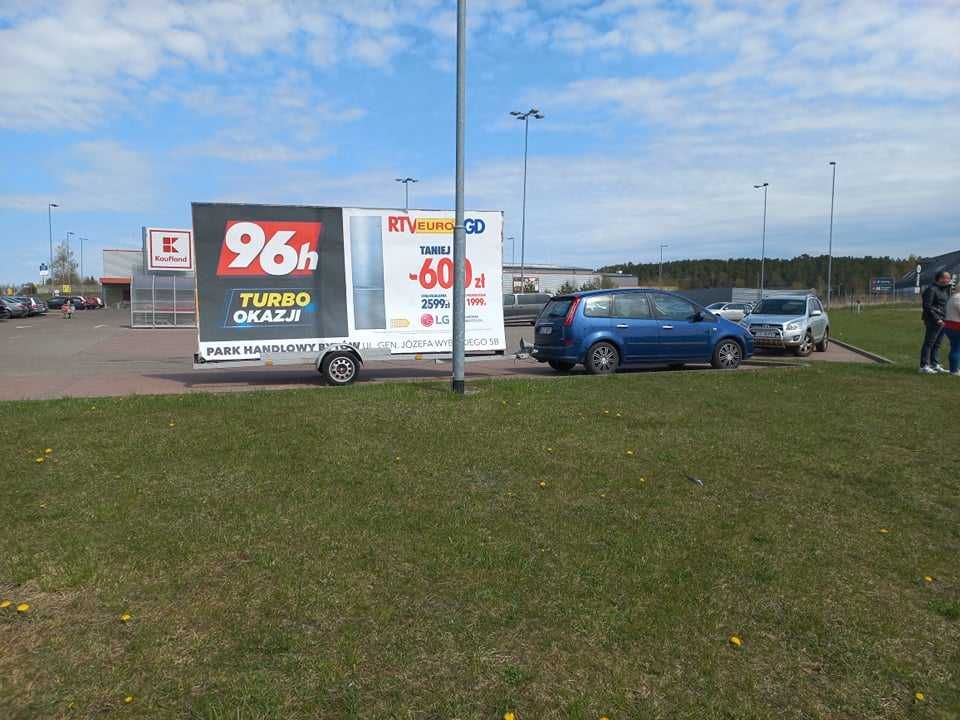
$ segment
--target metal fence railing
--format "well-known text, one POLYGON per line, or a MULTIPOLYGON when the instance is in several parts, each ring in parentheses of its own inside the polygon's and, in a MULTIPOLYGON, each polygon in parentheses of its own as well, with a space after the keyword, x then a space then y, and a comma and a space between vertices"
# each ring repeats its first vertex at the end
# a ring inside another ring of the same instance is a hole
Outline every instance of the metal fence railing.
POLYGON ((180 274, 161 275, 155 274, 134 274, 131 279, 130 306, 132 327, 196 327, 196 314, 193 276, 180 274))

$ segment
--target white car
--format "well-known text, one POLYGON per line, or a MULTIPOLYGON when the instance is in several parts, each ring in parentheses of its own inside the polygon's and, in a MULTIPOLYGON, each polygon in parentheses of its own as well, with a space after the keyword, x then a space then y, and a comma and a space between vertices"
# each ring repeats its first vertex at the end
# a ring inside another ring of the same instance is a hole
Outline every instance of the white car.
POLYGON ((737 322, 741 321, 745 316, 749 314, 751 306, 747 303, 719 302, 707 306, 706 309, 712 313, 730 321, 737 322))

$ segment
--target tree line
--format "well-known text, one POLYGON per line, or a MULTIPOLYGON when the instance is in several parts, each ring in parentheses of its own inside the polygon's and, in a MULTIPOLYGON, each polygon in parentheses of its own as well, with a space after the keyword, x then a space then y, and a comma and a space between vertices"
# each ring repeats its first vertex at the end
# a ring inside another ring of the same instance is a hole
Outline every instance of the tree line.
MULTIPOLYGON (((682 289, 721 287, 759 287, 761 260, 752 258, 726 259, 695 259, 664 262, 662 268, 662 285, 682 289)), ((864 294, 869 292, 871 279, 877 277, 892 277, 898 279, 915 268, 918 259, 913 256, 902 259, 886 256, 876 257, 872 256, 860 257, 834 256, 832 266, 832 285, 837 294, 864 294)), ((768 258, 765 262, 765 287, 773 289, 805 289, 814 288, 822 292, 826 291, 828 255, 813 256, 804 254, 790 259, 768 258)), ((628 262, 599 268, 603 272, 621 272, 636 276, 640 286, 656 286, 660 284, 660 263, 636 263, 628 262)))

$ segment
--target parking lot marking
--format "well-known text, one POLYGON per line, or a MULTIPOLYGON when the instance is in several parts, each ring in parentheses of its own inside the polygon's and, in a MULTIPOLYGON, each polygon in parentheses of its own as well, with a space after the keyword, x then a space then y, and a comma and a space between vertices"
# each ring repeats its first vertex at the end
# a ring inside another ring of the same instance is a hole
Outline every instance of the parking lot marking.
POLYGON ((31 328, 34 326, 30 325, 26 325, 28 326, 15 326, 15 329, 24 329, 31 328))
POLYGON ((99 324, 94 327, 94 329, 97 329, 105 327, 109 326, 106 324, 99 324))

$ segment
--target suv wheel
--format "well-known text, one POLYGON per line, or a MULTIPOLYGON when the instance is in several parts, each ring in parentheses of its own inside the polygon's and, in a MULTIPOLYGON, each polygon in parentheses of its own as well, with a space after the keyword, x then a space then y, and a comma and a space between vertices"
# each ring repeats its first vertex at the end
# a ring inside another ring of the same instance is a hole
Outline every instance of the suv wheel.
POLYGON ((742 362, 743 354, 742 348, 737 341, 730 339, 726 339, 718 343, 714 351, 713 357, 711 361, 712 366, 717 369, 732 370, 738 368, 742 362))
POLYGON ((820 342, 816 343, 816 350, 819 352, 827 352, 829 345, 829 329, 830 328, 826 329, 822 338, 820 342))
POLYGON ((599 342, 592 346, 587 352, 585 364, 586 369, 592 374, 608 374, 613 373, 617 370, 620 361, 618 349, 610 343, 606 342, 599 342))
POLYGON ((576 364, 572 362, 553 360, 549 360, 548 363, 551 368, 557 371, 565 372, 571 370, 576 364))
POLYGON ((799 357, 807 357, 812 353, 814 345, 813 337, 811 332, 807 331, 802 340, 799 346, 797 346, 794 350, 795 355, 799 357))

